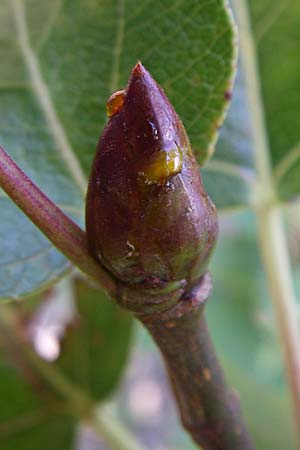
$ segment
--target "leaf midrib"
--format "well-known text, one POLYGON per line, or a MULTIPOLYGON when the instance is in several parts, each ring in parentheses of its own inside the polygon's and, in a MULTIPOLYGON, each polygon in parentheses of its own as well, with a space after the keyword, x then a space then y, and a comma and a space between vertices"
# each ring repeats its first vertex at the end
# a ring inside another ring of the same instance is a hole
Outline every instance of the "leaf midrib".
POLYGON ((279 183, 293 166, 300 157, 300 143, 299 143, 289 151, 286 154, 280 161, 274 169, 273 172, 273 177, 276 183, 279 184, 279 183))
POLYGON ((30 43, 23 0, 11 0, 12 7, 15 20, 17 34, 19 42, 19 47, 30 79, 33 92, 34 92, 49 128, 53 139, 56 144, 61 156, 64 160, 72 177, 78 186, 84 197, 86 191, 87 181, 81 166, 72 148, 62 124, 59 119, 57 112, 52 101, 50 93, 42 75, 38 60, 30 43))

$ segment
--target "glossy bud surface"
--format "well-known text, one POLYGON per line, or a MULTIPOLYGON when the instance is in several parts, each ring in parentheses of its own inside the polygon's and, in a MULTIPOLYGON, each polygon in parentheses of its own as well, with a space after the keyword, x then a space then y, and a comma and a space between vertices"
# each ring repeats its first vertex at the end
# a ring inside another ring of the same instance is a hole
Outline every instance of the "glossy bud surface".
POLYGON ((188 284, 199 278, 204 273, 217 236, 217 218, 215 208, 203 187, 198 169, 185 130, 181 121, 161 88, 139 62, 133 70, 126 89, 111 96, 107 106, 109 120, 99 141, 90 177, 86 205, 86 228, 89 247, 94 257, 122 282, 141 285, 145 288, 164 286, 177 281, 188 284))

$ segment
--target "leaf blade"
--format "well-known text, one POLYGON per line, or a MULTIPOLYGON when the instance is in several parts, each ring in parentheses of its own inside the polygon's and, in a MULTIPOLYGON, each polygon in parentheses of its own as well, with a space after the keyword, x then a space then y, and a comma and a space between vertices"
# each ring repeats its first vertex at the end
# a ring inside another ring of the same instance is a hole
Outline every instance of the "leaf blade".
POLYGON ((284 2, 277 2, 274 8, 268 0, 261 2, 254 0, 250 0, 249 4, 257 47, 266 120, 271 151, 272 163, 274 172, 282 171, 281 176, 275 179, 280 200, 287 201, 295 197, 299 196, 300 190, 299 164, 300 156, 297 150, 300 139, 299 130, 300 101, 299 84, 300 65, 299 58, 300 31, 298 25, 300 13, 299 3, 295 0, 291 0, 284 2), (290 164, 286 165, 285 162, 291 152, 294 157, 289 160, 290 164))
MULTIPOLYGON (((161 3, 152 0, 141 5, 134 0, 104 2, 100 8, 97 0, 82 0, 70 1, 6 0, 0 5, 1 39, 0 55, 7 63, 0 77, 1 119, 0 130, 1 142, 14 158, 51 199, 66 206, 69 211, 83 211, 82 193, 85 189, 85 177, 89 170, 99 133, 106 121, 104 104, 112 88, 120 88, 126 83, 131 67, 140 58, 164 87, 184 121, 191 135, 192 142, 202 161, 208 156, 227 103, 224 93, 229 89, 232 77, 235 48, 233 44, 234 33, 226 2, 222 0, 211 0, 200 3, 194 0, 188 3, 180 0, 175 5, 171 0, 161 3), (11 28, 17 29, 19 42, 11 38, 11 28), (180 42, 181 49, 179 53, 174 41, 180 42), (202 113, 194 104, 202 105, 202 113)), ((17 213, 10 216, 10 226, 3 227, 0 254, 5 254, 4 239, 13 240, 17 234, 14 256, 16 260, 25 247, 29 257, 31 247, 42 238, 32 225, 28 227, 26 246, 18 220, 21 216, 17 213)), ((66 261, 54 252, 56 263, 44 279, 33 278, 31 283, 18 286, 14 295, 22 296, 46 284, 52 283, 57 274, 65 271, 66 261)), ((10 297, 9 286, 0 296, 10 297)), ((74 217, 79 223, 83 223, 83 214, 74 217)), ((44 240, 40 250, 46 251, 48 244, 44 240)), ((20 262, 19 272, 27 269, 20 262)), ((6 198, 2 208, 10 207, 6 198)), ((17 272, 12 275, 17 278, 17 272)))
POLYGON ((1 446, 7 450, 20 450, 28 447, 34 450, 42 448, 49 450, 54 447, 63 450, 69 450, 74 437, 75 421, 65 403, 46 387, 43 382, 27 363, 20 351, 10 340, 5 329, 0 328, 0 375, 1 379, 0 388, 1 401, 0 420, 0 436, 1 446))
POLYGON ((87 391, 95 401, 103 400, 112 393, 119 381, 128 356, 133 322, 132 315, 108 299, 102 290, 96 289, 80 279, 76 279, 74 283, 74 290, 76 313, 75 321, 66 330, 62 345, 62 352, 57 364, 72 381, 87 391))

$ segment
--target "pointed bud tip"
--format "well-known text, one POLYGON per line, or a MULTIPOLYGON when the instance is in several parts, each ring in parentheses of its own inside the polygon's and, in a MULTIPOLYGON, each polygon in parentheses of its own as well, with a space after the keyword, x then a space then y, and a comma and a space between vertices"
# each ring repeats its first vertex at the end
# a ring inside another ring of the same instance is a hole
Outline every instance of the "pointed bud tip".
POLYGON ((156 113, 153 109, 160 110, 165 106, 168 101, 162 93, 163 91, 158 84, 151 74, 143 65, 139 60, 132 70, 126 89, 126 96, 129 101, 133 101, 137 102, 140 106, 142 111, 148 116, 151 112, 154 117, 156 113))
POLYGON ((146 70, 142 64, 140 60, 138 60, 138 61, 134 67, 133 67, 131 75, 135 77, 141 77, 144 73, 145 75, 146 70))

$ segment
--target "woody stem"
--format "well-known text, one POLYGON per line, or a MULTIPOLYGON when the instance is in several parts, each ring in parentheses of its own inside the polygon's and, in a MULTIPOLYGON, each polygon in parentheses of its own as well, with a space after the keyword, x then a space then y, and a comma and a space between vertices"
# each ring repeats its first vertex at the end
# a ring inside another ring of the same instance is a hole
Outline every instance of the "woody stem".
POLYGON ((207 273, 202 279, 199 285, 180 301, 181 305, 177 306, 167 313, 144 316, 139 315, 140 319, 149 331, 161 351, 173 389, 183 425, 197 443, 205 450, 251 450, 255 449, 242 417, 237 396, 227 385, 211 340, 204 315, 204 303, 209 289, 207 285, 211 281, 207 273))

